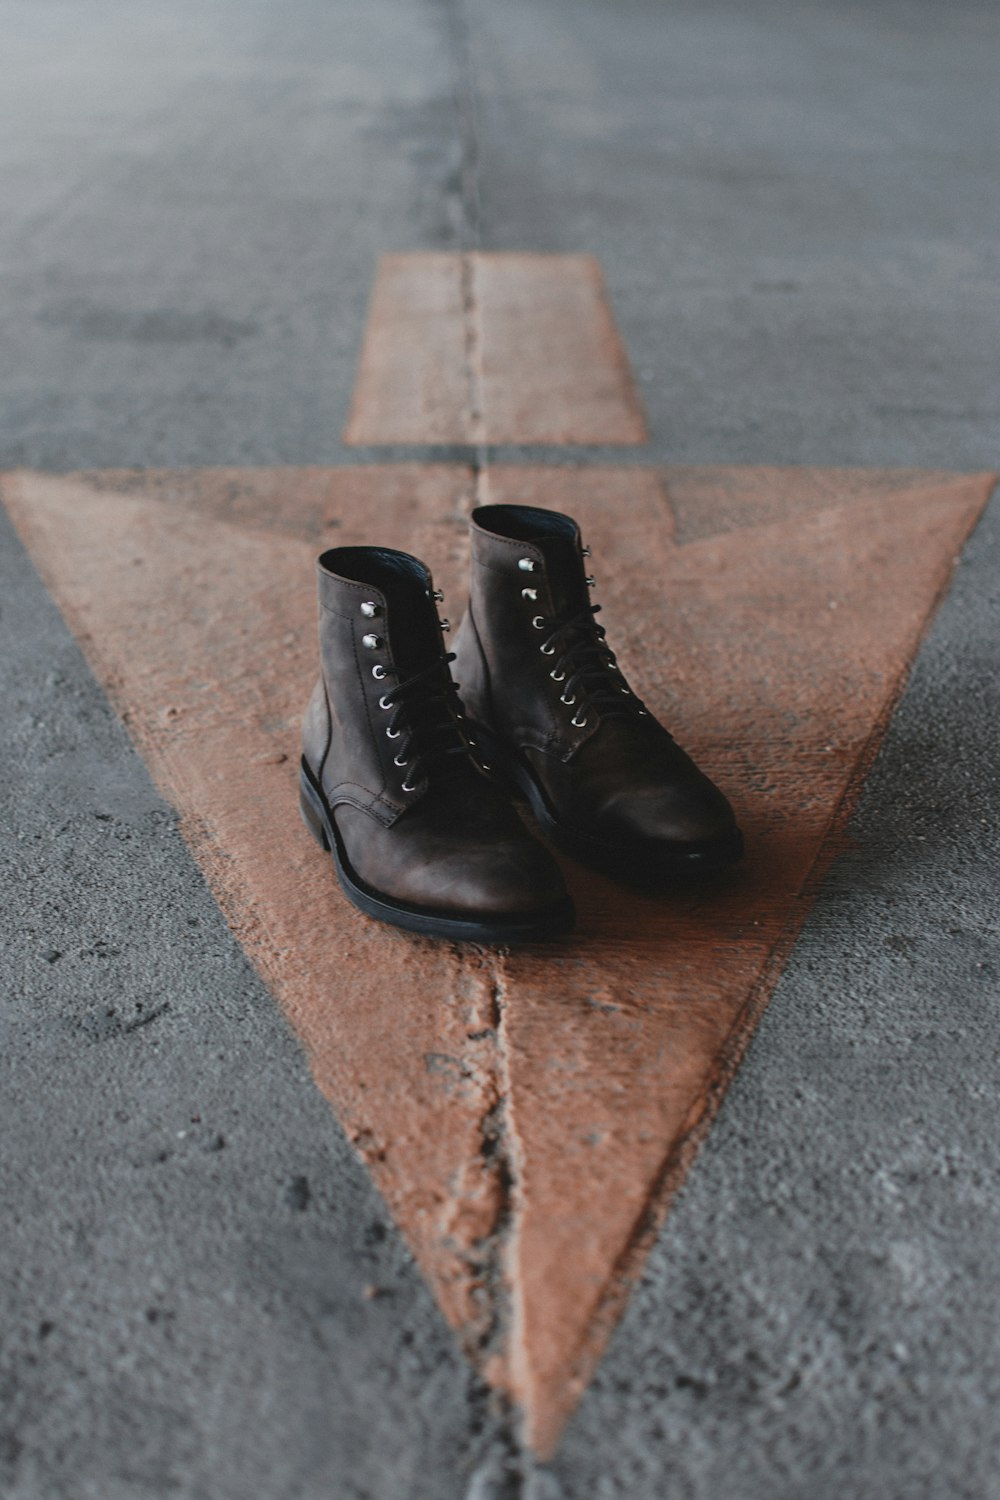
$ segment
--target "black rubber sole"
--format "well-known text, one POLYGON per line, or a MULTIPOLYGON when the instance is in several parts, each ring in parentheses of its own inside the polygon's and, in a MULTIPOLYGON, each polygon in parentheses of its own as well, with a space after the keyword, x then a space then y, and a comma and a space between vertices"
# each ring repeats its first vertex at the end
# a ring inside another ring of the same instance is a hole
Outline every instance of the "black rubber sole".
POLYGON ((371 887, 358 876, 351 866, 333 816, 304 761, 300 768, 300 812, 305 826, 316 841, 331 854, 340 885, 351 902, 368 916, 418 934, 454 941, 465 941, 483 944, 511 944, 544 941, 571 931, 575 921, 575 910, 569 898, 544 912, 513 913, 477 921, 458 914, 407 905, 371 887))
POLYGON ((513 795, 527 801, 538 824, 553 844, 579 862, 629 884, 646 886, 698 879, 719 874, 740 859, 744 851, 743 836, 737 828, 721 838, 699 843, 661 844, 652 849, 647 846, 612 845, 592 837, 562 823, 556 818, 532 769, 488 730, 477 724, 471 730, 483 759, 513 795))

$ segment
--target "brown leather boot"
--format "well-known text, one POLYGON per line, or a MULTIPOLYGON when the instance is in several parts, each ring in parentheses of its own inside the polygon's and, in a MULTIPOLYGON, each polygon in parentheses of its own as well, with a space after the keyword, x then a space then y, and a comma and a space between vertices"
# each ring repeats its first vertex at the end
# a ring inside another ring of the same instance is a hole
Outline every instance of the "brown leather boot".
POLYGON ((628 685, 595 617, 600 607, 591 604, 579 526, 568 516, 527 506, 495 505, 473 511, 470 604, 456 641, 456 674, 482 756, 522 791, 546 834, 578 860, 638 883, 727 866, 742 853, 742 840, 728 801, 648 711, 628 685))
POLYGON ((302 817, 315 838, 332 852, 341 885, 354 904, 371 916, 426 935, 483 942, 511 942, 549 937, 571 928, 575 914, 556 863, 526 829, 494 781, 483 773, 470 745, 434 602, 438 598, 426 567, 405 553, 373 547, 344 547, 325 552, 318 560, 321 675, 305 714, 300 780, 302 817))

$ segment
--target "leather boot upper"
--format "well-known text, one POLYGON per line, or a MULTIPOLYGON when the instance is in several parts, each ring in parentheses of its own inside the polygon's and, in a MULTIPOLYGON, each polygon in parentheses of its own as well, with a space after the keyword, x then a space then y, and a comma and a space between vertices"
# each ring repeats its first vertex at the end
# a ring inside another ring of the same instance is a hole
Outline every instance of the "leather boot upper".
POLYGON ((332 548, 317 562, 321 672, 303 720, 303 759, 333 816, 354 874, 374 890, 415 906, 462 913, 514 913, 567 900, 560 871, 545 849, 531 837, 506 799, 478 766, 466 737, 462 707, 448 665, 431 577, 419 560, 387 548, 332 548))
POLYGON ((456 672, 470 718, 494 733, 531 771, 556 822, 611 846, 697 845, 735 834, 735 822, 728 801, 646 709, 624 677, 596 619, 579 528, 569 516, 525 506, 485 506, 473 512, 469 608, 456 639, 456 672))

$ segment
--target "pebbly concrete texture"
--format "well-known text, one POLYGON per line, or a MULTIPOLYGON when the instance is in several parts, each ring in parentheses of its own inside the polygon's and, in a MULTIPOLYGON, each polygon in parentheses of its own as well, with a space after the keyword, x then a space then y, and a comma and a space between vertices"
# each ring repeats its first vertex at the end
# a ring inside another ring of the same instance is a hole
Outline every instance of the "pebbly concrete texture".
POLYGON ((989 2, 944 7, 934 0, 753 1, 685 0, 563 3, 468 1, 468 47, 478 171, 477 223, 484 245, 595 253, 601 261, 653 434, 655 456, 674 461, 848 463, 990 467, 995 455, 1000 231, 995 165, 1000 135, 993 79, 998 16, 989 2))
POLYGON ((919 1497, 991 1500, 1000 1492, 998 1278, 1000 1141, 995 1120, 1000 943, 996 898, 1000 764, 994 727, 1000 703, 996 650, 1000 621, 1000 514, 994 504, 966 551, 951 592, 921 655, 850 829, 856 847, 839 859, 828 877, 723 1109, 647 1266, 647 1274, 565 1442, 544 1495, 728 1497, 919 1497))
POLYGON ((288 0, 176 0, 0 0, 5 40, 0 175, 4 191, 0 469, 346 461, 340 444, 376 261, 381 252, 468 248, 593 254, 600 259, 652 430, 652 461, 854 464, 986 469, 995 461, 999 216, 994 185, 1000 126, 993 81, 997 15, 991 1, 861 0, 709 0, 506 0, 288 0))
POLYGON ((484 1391, 456 1350, 380 1199, 310 1079, 303 1053, 236 942, 180 837, 176 815, 158 793, 2 517, 3 753, 4 996, 0 1061, 3 1126, 0 1184, 4 1213, 0 1278, 0 1492, 6 1500, 131 1500, 160 1495, 205 1500, 266 1496, 461 1496, 495 1427, 484 1391))
POLYGON ((383 535, 425 558, 450 598, 466 570, 474 476, 467 467, 429 466, 304 471, 220 470, 145 475, 7 476, 0 496, 158 784, 181 815, 181 831, 237 937, 303 1041, 312 1074, 378 1186, 465 1352, 491 1386, 514 1397, 532 1451, 549 1457, 593 1372, 663 1214, 717 1108, 803 920, 932 609, 993 487, 993 477, 845 470, 577 470, 492 466, 490 492, 576 510, 597 570, 611 638, 648 702, 734 800, 751 856, 718 888, 645 897, 569 866, 579 916, 573 938, 509 954, 413 939, 356 915, 295 815, 299 719, 315 675, 314 528, 317 516, 346 545, 383 535))
MULTIPOLYGON (((996 1003, 995 508, 974 538, 894 724, 856 828, 860 848, 835 868, 618 1337, 554 1464, 538 1470, 488 1412, 399 1245, 330 1117, 83 664, 8 532, 3 537, 6 796, 15 805, 1 929, 20 978, 5 1012, 4 1237, 0 1491, 19 1499, 237 1494, 515 1497, 989 1497, 996 1494, 997 1392, 993 1007, 996 1003), (148 1164, 199 1113, 228 1145, 148 1164), (101 1041, 109 1001, 130 1015, 162 993, 172 1004, 151 1023, 101 1041), (392 1300, 362 1295, 394 1274, 392 1300)), ((1 0, 6 70, 0 105, 0 331, 0 464, 56 469, 117 465, 369 461, 339 447, 376 257, 382 250, 522 249, 598 255, 651 422, 651 460, 989 466, 996 462, 995 8, 978 0, 689 5, 553 0, 532 4, 369 3, 1 0)))

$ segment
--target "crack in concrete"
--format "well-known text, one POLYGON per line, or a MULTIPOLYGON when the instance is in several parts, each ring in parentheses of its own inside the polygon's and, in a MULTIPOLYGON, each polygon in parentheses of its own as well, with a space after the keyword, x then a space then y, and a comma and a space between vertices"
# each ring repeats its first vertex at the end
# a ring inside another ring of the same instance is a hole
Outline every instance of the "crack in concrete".
POLYGON ((476 505, 489 503, 489 492, 482 362, 482 332, 476 281, 476 253, 482 245, 482 202, 480 188, 481 162, 476 83, 468 22, 462 0, 446 0, 444 11, 455 79, 454 98, 458 127, 460 157, 459 174, 459 229, 461 244, 461 290, 463 314, 464 362, 468 396, 469 437, 476 450, 473 462, 476 505))
POLYGON ((463 0, 445 0, 444 13, 455 79, 454 100, 458 119, 460 151, 459 183, 463 250, 474 250, 480 248, 482 231, 482 211, 480 189, 480 139, 478 125, 477 93, 470 40, 470 33, 463 0))
POLYGON ((492 1072, 485 1094, 485 1107, 479 1119, 480 1157, 485 1171, 495 1185, 496 1205, 490 1229, 477 1239, 470 1255, 470 1262, 481 1290, 484 1318, 474 1342, 475 1361, 481 1369, 495 1362, 506 1364, 510 1311, 510 1291, 506 1265, 507 1246, 514 1227, 515 1168, 508 1130, 509 1081, 504 1030, 504 984, 494 967, 490 981, 487 1034, 492 1044, 492 1072))
POLYGON ((467 389, 469 436, 478 449, 474 466, 477 476, 486 463, 485 442, 485 401, 482 359, 482 331, 476 272, 476 258, 474 253, 464 253, 461 258, 461 288, 463 319, 464 365, 467 389))
POLYGON ((507 1500, 518 1500, 522 1493, 528 1456, 521 1435, 520 1415, 509 1393, 509 1370, 514 1328, 514 1317, 509 1259, 512 1242, 517 1233, 519 1218, 519 1163, 510 1113, 510 1080, 506 1030, 506 984, 502 955, 491 959, 486 1034, 492 1043, 492 1077, 479 1123, 481 1160, 496 1189, 495 1210, 489 1230, 476 1241, 469 1258, 479 1290, 483 1315, 470 1353, 483 1376, 493 1386, 502 1438, 498 1449, 495 1445, 474 1477, 468 1494, 501 1495, 507 1500))
MULTIPOLYGON (((487 1028, 492 1033, 494 1069, 489 1103, 480 1118, 480 1153, 484 1168, 493 1175, 497 1194, 495 1215, 489 1232, 480 1238, 474 1249, 474 1266, 483 1301, 484 1319, 476 1338, 475 1363, 484 1374, 491 1363, 509 1367, 513 1318, 508 1257, 518 1220, 518 1172, 510 1119, 510 1084, 505 1021, 506 987, 502 956, 491 959, 492 982, 487 1028)), ((452 51, 460 151, 461 294, 463 317, 463 350, 469 417, 469 436, 476 449, 471 460, 474 505, 489 504, 490 495, 481 311, 477 285, 477 255, 482 245, 481 157, 475 72, 465 0, 445 0, 446 24, 452 51)), ((499 1415, 503 1429, 499 1466, 496 1450, 472 1480, 469 1493, 496 1495, 515 1500, 523 1494, 528 1457, 515 1408, 508 1396, 499 1415)))

